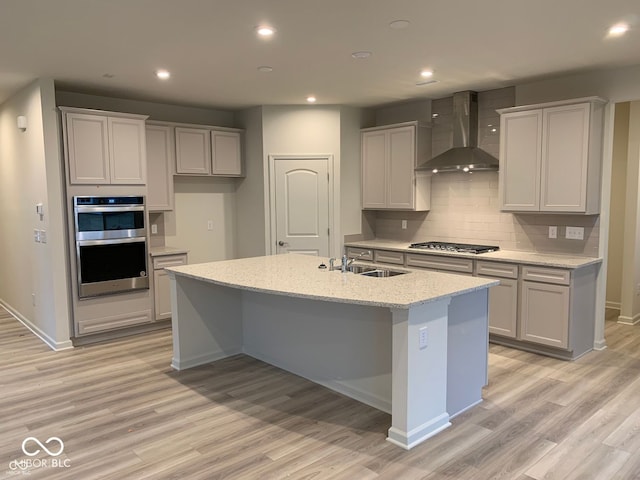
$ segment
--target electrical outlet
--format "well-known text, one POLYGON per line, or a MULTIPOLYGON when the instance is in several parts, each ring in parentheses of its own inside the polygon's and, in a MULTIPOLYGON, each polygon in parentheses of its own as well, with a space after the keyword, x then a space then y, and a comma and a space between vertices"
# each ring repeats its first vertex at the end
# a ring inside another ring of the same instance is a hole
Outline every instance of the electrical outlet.
POLYGON ((556 239, 557 237, 557 226, 549 226, 548 234, 548 238, 552 239, 556 239))
POLYGON ((565 236, 567 239, 582 240, 584 239, 584 227, 577 227, 567 226, 566 228, 566 232, 565 236))
POLYGON ((401 223, 401 228, 403 229, 407 229, 407 220, 402 220, 401 223))
POLYGON ((213 229, 213 222, 212 220, 208 220, 207 223, 207 230, 212 231, 213 229))
POLYGON ((41 230, 40 233, 40 242, 43 243, 47 243, 47 235, 46 230, 41 230))
POLYGON ((424 350, 427 346, 428 342, 428 333, 426 325, 425 327, 421 327, 419 330, 419 348, 424 350))
POLYGON ((34 293, 30 294, 32 295, 32 305, 35 306, 36 306, 36 294, 34 293))
POLYGON ((157 224, 152 224, 151 227, 151 233, 153 234, 157 234, 158 232, 157 224))
POLYGON ((636 296, 640 296, 640 284, 637 284, 636 287, 636 296))
POLYGON ((34 229, 33 232, 34 240, 36 243, 40 243, 40 230, 36 229, 34 229))

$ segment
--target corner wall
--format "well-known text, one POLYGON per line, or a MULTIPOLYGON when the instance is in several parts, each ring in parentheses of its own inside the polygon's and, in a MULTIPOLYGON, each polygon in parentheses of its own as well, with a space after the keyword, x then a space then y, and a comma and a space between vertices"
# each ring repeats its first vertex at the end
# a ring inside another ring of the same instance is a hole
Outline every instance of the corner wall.
POLYGON ((65 220, 60 138, 53 80, 39 79, 14 95, 0 107, 0 223, 3 227, 0 239, 0 301, 52 348, 59 349, 71 347, 70 336, 71 315, 69 297, 65 220), (26 131, 17 130, 16 119, 18 115, 26 115, 28 124, 26 131), (34 229, 45 230, 47 238, 46 243, 35 243, 34 229), (43 203, 44 215, 41 220, 34 207, 39 203, 43 203))
POLYGON ((624 102, 615 105, 615 115, 613 139, 610 217, 607 278, 606 299, 607 308, 621 309, 622 276, 623 262, 626 191, 627 163, 629 128, 629 102, 624 102))

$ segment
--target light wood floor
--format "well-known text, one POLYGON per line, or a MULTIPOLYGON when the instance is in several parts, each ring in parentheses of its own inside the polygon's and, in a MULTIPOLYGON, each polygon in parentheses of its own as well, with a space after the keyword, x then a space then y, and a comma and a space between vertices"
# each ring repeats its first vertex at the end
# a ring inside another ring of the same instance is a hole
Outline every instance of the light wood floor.
MULTIPOLYGON (((64 479, 385 479, 563 479, 640 479, 640 327, 629 327, 606 321, 607 350, 591 353, 572 363, 491 345, 490 356, 490 382, 484 392, 485 402, 455 419, 451 428, 408 452, 385 441, 390 416, 249 357, 238 356, 179 373, 170 369, 171 341, 169 330, 55 353, 10 316, 0 312, 0 478, 18 478, 9 467, 12 460, 27 458, 20 448, 24 439, 32 435, 42 441, 54 436, 64 440, 64 454, 57 459, 68 459, 68 468, 34 468, 29 478, 64 479)), ((34 458, 51 459, 43 452, 34 458)))

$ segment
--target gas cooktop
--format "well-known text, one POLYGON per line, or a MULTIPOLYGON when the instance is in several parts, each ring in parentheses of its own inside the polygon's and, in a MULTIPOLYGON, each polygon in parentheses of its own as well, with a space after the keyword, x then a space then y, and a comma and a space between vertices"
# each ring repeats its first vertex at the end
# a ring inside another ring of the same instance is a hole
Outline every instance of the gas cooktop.
POLYGON ((431 242, 412 243, 408 248, 444 251, 462 253, 470 253, 477 254, 491 252, 500 250, 498 246, 477 245, 471 244, 443 242, 429 241, 431 242))

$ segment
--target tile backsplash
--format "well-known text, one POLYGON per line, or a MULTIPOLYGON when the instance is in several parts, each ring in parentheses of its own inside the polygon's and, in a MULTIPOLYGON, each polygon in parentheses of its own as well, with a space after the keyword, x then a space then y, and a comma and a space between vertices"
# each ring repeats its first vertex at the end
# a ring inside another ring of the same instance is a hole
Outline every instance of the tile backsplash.
POLYGON ((498 196, 498 172, 476 172, 472 174, 440 174, 432 177, 431 210, 426 212, 379 211, 375 213, 375 238, 410 242, 427 241, 450 241, 496 245, 501 249, 590 256, 598 256, 599 238, 599 216, 556 214, 513 214, 500 211, 498 196), (565 239, 566 226, 584 227, 584 240, 565 239), (548 239, 549 226, 558 226, 558 239, 548 239), (401 229, 401 220, 407 220, 407 229, 401 229))

